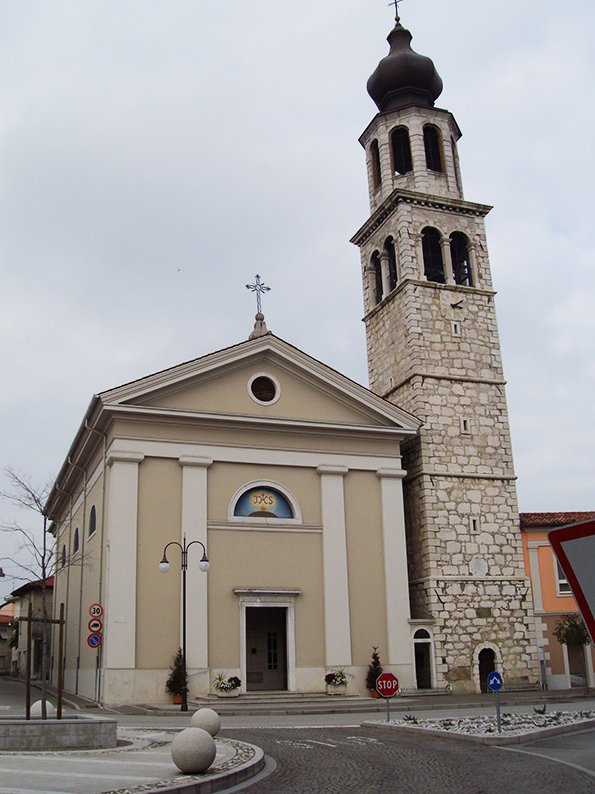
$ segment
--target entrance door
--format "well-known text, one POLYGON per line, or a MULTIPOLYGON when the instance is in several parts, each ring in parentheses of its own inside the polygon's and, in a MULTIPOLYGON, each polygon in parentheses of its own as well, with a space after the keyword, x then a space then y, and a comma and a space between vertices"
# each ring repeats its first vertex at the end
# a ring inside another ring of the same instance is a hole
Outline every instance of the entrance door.
POLYGON ((414 649, 415 661, 416 683, 418 689, 430 689, 432 685, 431 654, 431 637, 429 633, 426 629, 418 629, 414 635, 414 649))
POLYGON ((481 692, 486 693, 488 692, 488 688, 487 681, 489 674, 495 671, 495 654, 493 650, 488 648, 485 648, 480 651, 478 660, 479 662, 479 675, 481 692))
POLYGON ((585 648, 583 645, 571 644, 567 645, 569 667, 570 683, 571 687, 575 687, 586 686, 585 676, 584 664, 585 648))
POLYGON ((287 666, 286 631, 287 609, 283 607, 246 607, 246 657, 247 691, 262 691, 283 690, 287 689, 287 666))
POLYGON ((415 643, 415 664, 417 689, 431 689, 431 665, 430 642, 415 643))

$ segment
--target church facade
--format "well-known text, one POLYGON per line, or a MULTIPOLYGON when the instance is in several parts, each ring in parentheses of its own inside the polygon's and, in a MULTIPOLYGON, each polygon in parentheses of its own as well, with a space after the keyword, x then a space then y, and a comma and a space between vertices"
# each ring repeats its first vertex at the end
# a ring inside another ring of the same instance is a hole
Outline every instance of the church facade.
POLYGON ((361 249, 370 391, 268 332, 261 313, 248 341, 94 396, 48 500, 59 564, 55 582, 55 604, 65 603, 67 620, 64 667, 66 689, 108 704, 164 701, 167 671, 182 640, 184 602, 190 697, 209 693, 217 673, 239 676, 243 691, 323 692, 325 672, 344 669, 352 693, 363 693, 372 647, 378 647, 383 668, 396 673, 403 688, 481 691, 488 671, 498 668, 512 684, 540 678, 529 581, 524 572, 505 395, 484 226, 489 207, 464 200, 456 145, 461 133, 451 113, 434 107, 442 86, 432 61, 410 50, 411 35, 398 22, 389 37, 391 49, 370 80, 369 89, 379 111, 362 136, 369 176, 371 216, 352 239, 361 249), (183 599, 179 544, 198 542, 188 550, 187 593, 183 599), (203 548, 212 564, 207 574, 198 570, 203 548), (158 570, 165 552, 171 565, 168 574, 158 570))

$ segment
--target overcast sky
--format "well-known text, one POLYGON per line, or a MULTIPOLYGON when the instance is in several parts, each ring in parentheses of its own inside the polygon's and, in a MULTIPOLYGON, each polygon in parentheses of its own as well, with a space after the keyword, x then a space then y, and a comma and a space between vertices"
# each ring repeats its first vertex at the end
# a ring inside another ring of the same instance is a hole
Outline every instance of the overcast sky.
MULTIPOLYGON (((359 253, 348 240, 369 215, 364 155, 357 139, 377 110, 365 90, 367 78, 384 55, 395 12, 382 0, 250 0, 21 0, 0 2, 0 221, 1 301, 0 462, 45 482, 57 474, 92 394, 247 338, 254 322, 254 297, 244 287, 258 272, 272 289, 263 302, 268 325, 275 334, 367 385, 359 253)), ((523 512, 595 509, 595 285, 593 261, 593 99, 595 4, 590 0, 498 0, 404 0, 401 22, 412 31, 414 49, 432 58, 446 86, 437 104, 453 112, 463 132, 460 153, 466 199, 495 206, 486 220, 508 392, 520 505, 523 512)), ((0 517, 9 520, 14 511, 4 502, 0 517)))

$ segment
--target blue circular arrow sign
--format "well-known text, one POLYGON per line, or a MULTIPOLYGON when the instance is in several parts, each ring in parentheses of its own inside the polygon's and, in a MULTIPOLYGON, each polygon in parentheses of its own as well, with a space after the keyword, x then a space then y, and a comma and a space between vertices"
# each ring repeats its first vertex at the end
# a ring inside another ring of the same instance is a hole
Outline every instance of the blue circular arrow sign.
POLYGON ((488 686, 491 691, 496 692, 502 688, 503 684, 503 677, 501 673, 495 671, 488 674, 487 678, 487 682, 488 686))

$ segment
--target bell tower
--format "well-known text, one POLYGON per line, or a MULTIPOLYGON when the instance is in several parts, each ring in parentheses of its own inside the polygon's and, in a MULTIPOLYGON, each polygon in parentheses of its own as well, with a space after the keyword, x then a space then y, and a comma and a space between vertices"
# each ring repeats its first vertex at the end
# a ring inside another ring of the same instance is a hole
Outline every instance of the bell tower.
MULTIPOLYGON (((491 207, 464 199, 457 144, 462 134, 451 112, 434 106, 443 86, 432 60, 411 50, 412 35, 397 20, 388 38, 390 51, 368 80, 368 91, 379 110, 359 139, 366 153, 371 215, 351 241, 360 247, 370 388, 423 421, 420 435, 403 446, 409 572, 412 621, 410 642, 420 637, 432 638, 431 685, 475 692, 485 686, 486 669, 500 670, 508 683, 539 680, 529 581, 524 570, 505 390, 484 221, 491 207)), ((418 672, 418 686, 428 686, 428 671, 418 672)))

